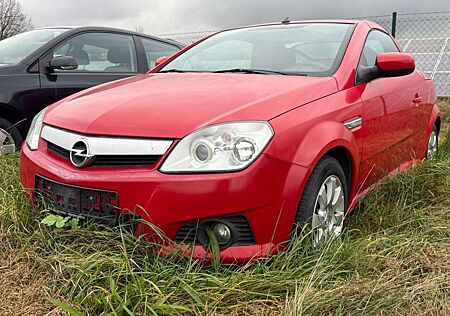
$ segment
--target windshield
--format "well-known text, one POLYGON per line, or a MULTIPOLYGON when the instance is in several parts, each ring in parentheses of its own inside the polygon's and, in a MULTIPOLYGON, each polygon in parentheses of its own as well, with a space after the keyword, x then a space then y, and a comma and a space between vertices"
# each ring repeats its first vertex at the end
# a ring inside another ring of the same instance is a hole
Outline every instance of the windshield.
POLYGON ((54 38, 58 36, 68 29, 40 29, 19 34, 11 37, 4 40, 0 41, 0 64, 16 64, 20 62, 36 50, 54 38))
POLYGON ((258 73, 274 73, 294 75, 328 76, 333 74, 338 69, 354 27, 354 24, 332 23, 301 23, 299 24, 253 27, 232 30, 219 33, 201 42, 179 56, 162 68, 160 72, 229 72, 258 73))

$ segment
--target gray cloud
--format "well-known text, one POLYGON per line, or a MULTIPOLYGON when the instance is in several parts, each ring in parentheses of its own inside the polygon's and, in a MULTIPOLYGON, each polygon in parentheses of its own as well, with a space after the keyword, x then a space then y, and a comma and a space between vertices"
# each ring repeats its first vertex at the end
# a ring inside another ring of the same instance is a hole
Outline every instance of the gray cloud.
POLYGON ((318 0, 311 1, 297 0, 161 0, 76 0, 19 0, 25 12, 30 15, 35 27, 62 25, 94 25, 118 27, 132 30, 138 27, 143 27, 146 33, 159 34, 207 30, 213 30, 237 26, 267 22, 279 21, 286 16, 290 16, 292 20, 318 18, 338 18, 383 15, 396 11, 404 13, 423 12, 450 10, 450 4, 448 0, 318 0))

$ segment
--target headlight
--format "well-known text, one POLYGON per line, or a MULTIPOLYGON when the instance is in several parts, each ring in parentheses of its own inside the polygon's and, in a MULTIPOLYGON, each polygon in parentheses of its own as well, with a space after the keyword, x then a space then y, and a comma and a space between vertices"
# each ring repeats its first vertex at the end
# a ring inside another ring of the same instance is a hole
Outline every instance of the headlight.
POLYGON ((242 170, 251 164, 260 154, 269 142, 273 136, 273 131, 271 127, 267 122, 255 121, 246 121, 244 122, 227 123, 210 126, 199 130, 189 135, 181 140, 170 154, 161 167, 162 172, 171 173, 184 172, 182 173, 209 172, 218 172, 242 170))
POLYGON ((37 150, 41 131, 42 127, 44 110, 43 110, 37 114, 34 118, 31 124, 26 140, 26 142, 30 150, 37 150))

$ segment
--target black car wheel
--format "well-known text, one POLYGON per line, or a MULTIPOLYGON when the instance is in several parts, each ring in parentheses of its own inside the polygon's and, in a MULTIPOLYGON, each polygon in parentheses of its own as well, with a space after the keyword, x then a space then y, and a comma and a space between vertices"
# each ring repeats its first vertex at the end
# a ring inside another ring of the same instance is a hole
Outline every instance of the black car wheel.
POLYGON ((337 160, 328 156, 323 157, 314 169, 306 185, 298 207, 294 225, 294 232, 297 233, 305 226, 312 230, 313 243, 316 245, 323 244, 337 238, 341 235, 346 223, 345 217, 348 206, 348 191, 346 179, 343 169, 337 160))
POLYGON ((0 154, 7 154, 12 153, 19 149, 21 144, 23 140, 22 136, 17 128, 12 124, 8 121, 0 118, 0 154))
POLYGON ((435 124, 432 130, 428 139, 427 148, 425 157, 427 158, 425 159, 430 159, 437 155, 438 149, 438 136, 439 136, 437 128, 435 124))

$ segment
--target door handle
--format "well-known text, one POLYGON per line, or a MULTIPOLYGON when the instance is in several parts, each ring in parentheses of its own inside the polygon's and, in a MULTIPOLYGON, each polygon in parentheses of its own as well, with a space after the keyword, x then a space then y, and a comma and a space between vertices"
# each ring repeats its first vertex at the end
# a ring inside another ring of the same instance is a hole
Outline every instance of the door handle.
POLYGON ((422 97, 417 94, 416 94, 414 98, 413 99, 413 103, 417 105, 420 105, 418 104, 422 103, 423 99, 422 97))

